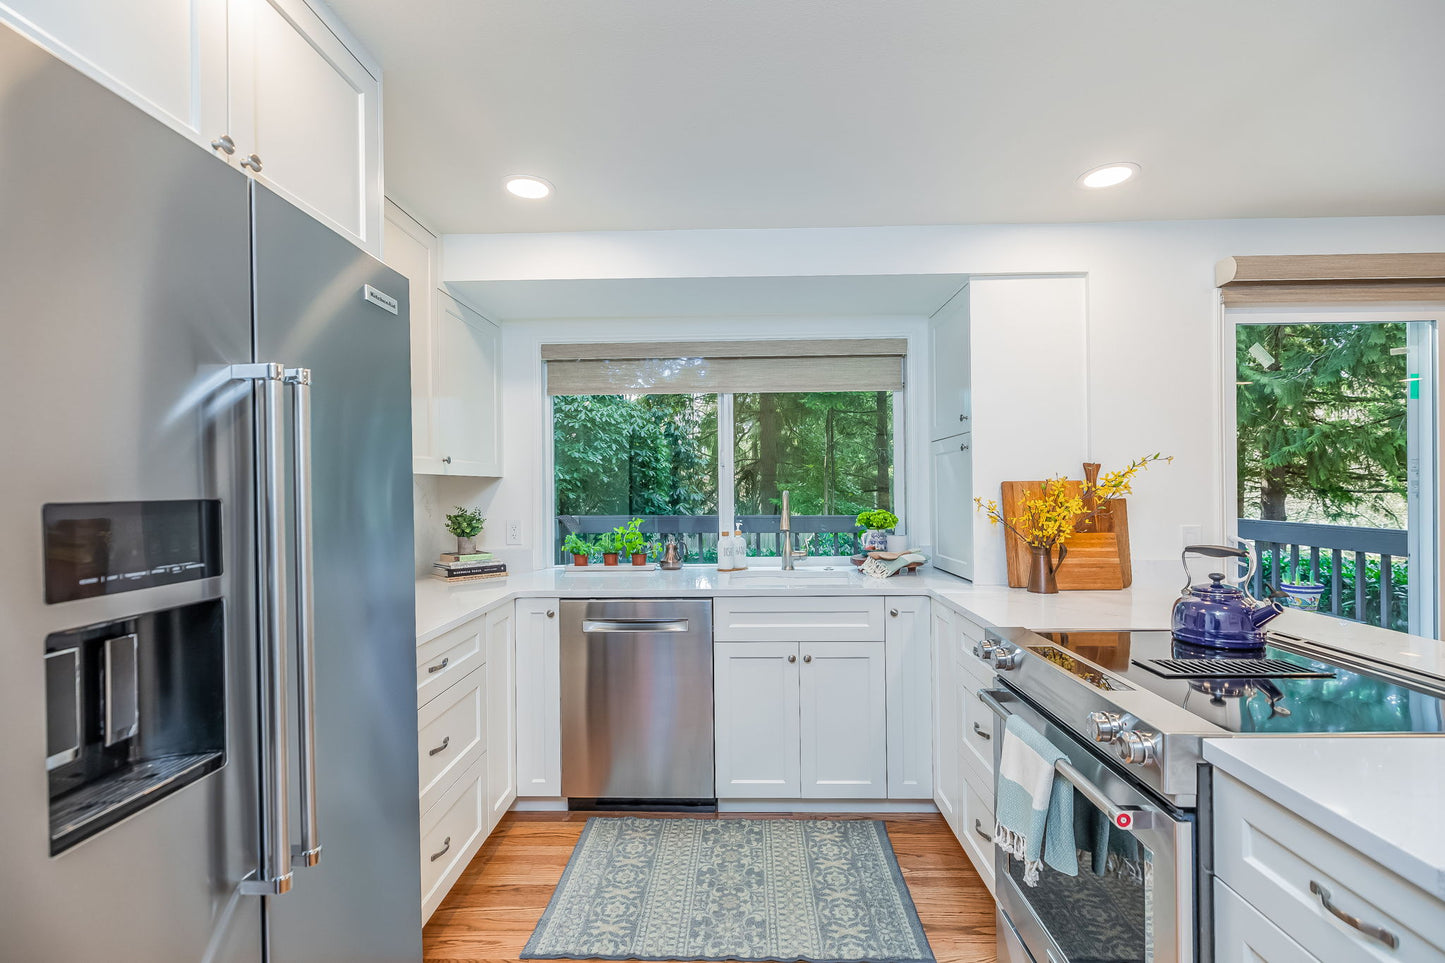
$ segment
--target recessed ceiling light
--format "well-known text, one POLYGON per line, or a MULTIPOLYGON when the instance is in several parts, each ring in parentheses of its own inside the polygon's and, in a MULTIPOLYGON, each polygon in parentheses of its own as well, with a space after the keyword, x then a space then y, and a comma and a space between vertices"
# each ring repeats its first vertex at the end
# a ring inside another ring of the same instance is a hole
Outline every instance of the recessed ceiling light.
POLYGON ((1082 187, 1090 189, 1097 189, 1119 185, 1133 178, 1140 170, 1139 165, 1131 162, 1119 162, 1096 167, 1079 176, 1077 183, 1082 187))
POLYGON ((542 199, 553 193, 553 186, 545 179, 532 175, 510 175, 504 179, 504 185, 509 192, 516 196, 526 199, 542 199))

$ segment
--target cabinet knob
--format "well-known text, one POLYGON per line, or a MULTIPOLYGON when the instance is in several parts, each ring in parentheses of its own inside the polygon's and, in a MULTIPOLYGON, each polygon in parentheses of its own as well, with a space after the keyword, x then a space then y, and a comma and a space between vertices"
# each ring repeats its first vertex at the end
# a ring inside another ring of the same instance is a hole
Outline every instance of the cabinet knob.
POLYGON ((550 619, 555 618, 555 610, 549 609, 546 612, 546 617, 550 619))
POLYGON ((228 155, 234 155, 236 148, 233 138, 228 134, 222 134, 211 142, 212 150, 221 151, 228 155))
POLYGON ((451 465, 452 460, 451 456, 446 456, 442 458, 443 464, 451 465))
POLYGON ((240 165, 251 170, 256 173, 262 172, 262 161, 258 154, 253 153, 239 161, 240 165))
POLYGON ((963 422, 967 421, 969 416, 966 414, 961 413, 959 416, 959 422, 963 422))
POLYGON ((961 443, 959 447, 959 451, 966 451, 970 447, 968 443, 961 443))
POLYGON ((892 609, 890 609, 889 614, 890 616, 895 618, 899 616, 899 611, 896 607, 892 609))
POLYGON ((810 663, 813 661, 813 657, 810 655, 804 655, 803 658, 804 663, 810 663))
POLYGON ((797 655, 789 655, 786 660, 790 663, 797 663, 797 655))

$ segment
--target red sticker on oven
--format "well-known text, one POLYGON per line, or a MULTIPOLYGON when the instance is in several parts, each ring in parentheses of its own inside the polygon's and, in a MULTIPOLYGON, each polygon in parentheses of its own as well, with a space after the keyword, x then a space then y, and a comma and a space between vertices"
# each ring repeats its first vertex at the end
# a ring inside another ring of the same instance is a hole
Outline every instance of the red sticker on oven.
POLYGON ((1114 821, 1115 825, 1120 829, 1129 829, 1132 824, 1132 815, 1126 812, 1121 812, 1115 816, 1114 821))

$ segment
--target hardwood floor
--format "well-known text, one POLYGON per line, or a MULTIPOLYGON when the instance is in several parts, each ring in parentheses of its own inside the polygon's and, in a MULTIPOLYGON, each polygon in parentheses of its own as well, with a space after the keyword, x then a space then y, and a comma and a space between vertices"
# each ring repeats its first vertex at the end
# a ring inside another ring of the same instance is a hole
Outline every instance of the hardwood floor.
MULTIPOLYGON (((581 813, 511 813, 505 817, 424 928, 425 961, 435 963, 517 960, 552 895, 588 817, 581 813)), ((882 818, 925 931, 938 963, 991 963, 995 960, 994 901, 941 816, 933 814, 841 818, 882 818)))

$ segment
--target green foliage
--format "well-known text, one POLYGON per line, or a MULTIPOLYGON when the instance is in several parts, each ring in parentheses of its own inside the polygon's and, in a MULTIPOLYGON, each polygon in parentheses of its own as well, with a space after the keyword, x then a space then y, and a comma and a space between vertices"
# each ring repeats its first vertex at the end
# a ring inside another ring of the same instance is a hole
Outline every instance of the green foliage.
MULTIPOLYGON (((1364 569, 1358 573, 1353 553, 1345 553, 1341 555, 1339 613, 1342 617, 1378 626, 1381 622, 1384 581, 1380 556, 1366 555, 1364 569), (1364 606, 1362 610, 1357 606, 1355 589, 1357 575, 1362 577, 1364 589, 1364 606)), ((1407 559, 1392 558, 1390 568, 1390 620, 1385 627, 1402 632, 1409 632, 1409 563, 1407 559)), ((1280 552, 1279 563, 1280 581, 1307 584, 1314 581, 1307 553, 1303 553, 1298 566, 1293 565, 1287 552, 1280 552)), ((1329 613, 1333 611, 1333 555, 1327 551, 1320 554, 1318 582, 1325 586, 1319 605, 1319 611, 1329 613)), ((1273 551, 1265 551, 1262 556, 1261 569, 1266 594, 1273 581, 1275 562, 1273 551)))
POLYGON ((886 530, 895 528, 899 521, 898 516, 890 511, 878 509, 858 513, 856 521, 858 526, 866 530, 886 530))
POLYGON ((604 532, 597 537, 596 542, 597 549, 602 555, 618 554, 620 549, 620 540, 616 532, 604 532))
POLYGON ((621 553, 629 556, 643 553, 647 545, 647 538, 641 533, 640 529, 643 522, 642 518, 634 518, 627 525, 616 527, 613 531, 621 553))
POLYGON ((1239 516, 1285 520, 1287 499, 1306 505, 1307 520, 1358 523, 1364 513, 1401 527, 1407 480, 1406 408, 1408 385, 1407 360, 1403 353, 1391 353, 1407 343, 1404 322, 1351 324, 1241 325, 1236 330, 1239 516), (1249 352, 1258 344, 1277 362, 1267 366, 1249 352))
POLYGON ((482 531, 485 520, 479 510, 457 506, 456 511, 445 516, 445 526, 448 532, 457 537, 464 538, 476 537, 482 531))
POLYGON ((565 553, 578 556, 591 556, 595 549, 592 541, 576 533, 569 533, 563 541, 562 549, 565 553))

